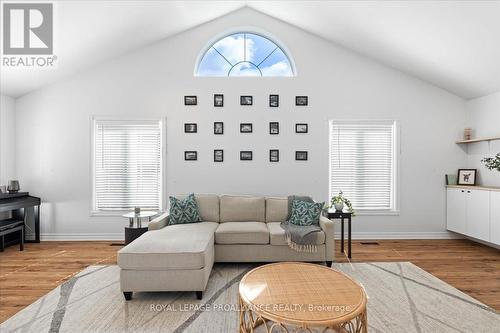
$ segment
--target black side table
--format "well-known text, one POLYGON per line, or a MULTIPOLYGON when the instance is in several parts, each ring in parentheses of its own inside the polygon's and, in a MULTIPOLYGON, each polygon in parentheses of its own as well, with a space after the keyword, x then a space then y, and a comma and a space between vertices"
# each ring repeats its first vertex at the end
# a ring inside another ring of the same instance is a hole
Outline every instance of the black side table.
POLYGON ((341 221, 341 252, 344 253, 344 219, 348 219, 348 258, 351 258, 351 221, 352 213, 346 212, 328 211, 327 214, 328 219, 332 220, 335 219, 340 219, 341 221))
POLYGON ((148 231, 148 227, 125 227, 125 245, 129 244, 146 232, 148 231))

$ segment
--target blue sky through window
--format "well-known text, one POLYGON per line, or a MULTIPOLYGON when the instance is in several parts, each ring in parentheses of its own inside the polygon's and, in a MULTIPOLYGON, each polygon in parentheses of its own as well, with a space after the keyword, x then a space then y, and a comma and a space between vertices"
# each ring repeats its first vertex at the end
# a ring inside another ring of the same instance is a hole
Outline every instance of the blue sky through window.
POLYGON ((212 45, 203 56, 198 66, 197 73, 198 76, 293 76, 294 74, 290 61, 285 53, 272 41, 262 36, 250 33, 236 33, 223 38, 212 45))

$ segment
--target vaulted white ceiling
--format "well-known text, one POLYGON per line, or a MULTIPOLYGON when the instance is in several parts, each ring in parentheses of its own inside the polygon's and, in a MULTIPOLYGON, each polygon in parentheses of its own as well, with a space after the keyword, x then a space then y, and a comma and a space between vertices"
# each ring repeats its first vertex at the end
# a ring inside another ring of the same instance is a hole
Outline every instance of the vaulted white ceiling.
POLYGON ((56 4, 56 23, 58 67, 54 70, 37 71, 31 70, 19 71, 2 66, 0 88, 2 94, 17 97, 90 68, 98 64, 206 22, 246 6, 301 28, 389 66, 410 74, 464 98, 473 98, 500 91, 500 1, 233 1, 74 1, 61 1, 56 4))

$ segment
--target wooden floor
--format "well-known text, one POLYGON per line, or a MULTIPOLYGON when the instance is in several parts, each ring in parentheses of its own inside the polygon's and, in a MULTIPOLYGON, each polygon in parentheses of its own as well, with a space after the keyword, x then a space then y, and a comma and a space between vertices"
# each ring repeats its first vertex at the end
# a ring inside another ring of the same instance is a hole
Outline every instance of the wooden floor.
MULTIPOLYGON (((382 261, 409 261, 500 312, 500 251, 468 240, 406 240, 390 241, 379 241, 377 245, 369 245, 359 241, 353 242, 353 262, 382 261)), ((16 246, 8 247, 0 256, 0 322, 4 321, 89 265, 116 263, 116 252, 120 247, 110 246, 111 242, 43 242, 39 244, 26 244, 25 251, 19 252, 16 246)), ((347 258, 341 254, 337 247, 336 261, 346 262, 347 258)))

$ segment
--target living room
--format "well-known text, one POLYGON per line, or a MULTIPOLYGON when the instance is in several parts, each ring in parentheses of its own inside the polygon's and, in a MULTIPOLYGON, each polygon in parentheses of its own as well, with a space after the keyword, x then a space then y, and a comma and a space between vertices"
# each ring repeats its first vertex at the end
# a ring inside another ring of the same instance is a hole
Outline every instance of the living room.
POLYGON ((2 0, 2 37, 0 139, 0 328, 2 332, 60 331, 271 332, 283 331, 388 332, 498 332, 500 319, 500 1, 57 1, 23 2, 2 0))

